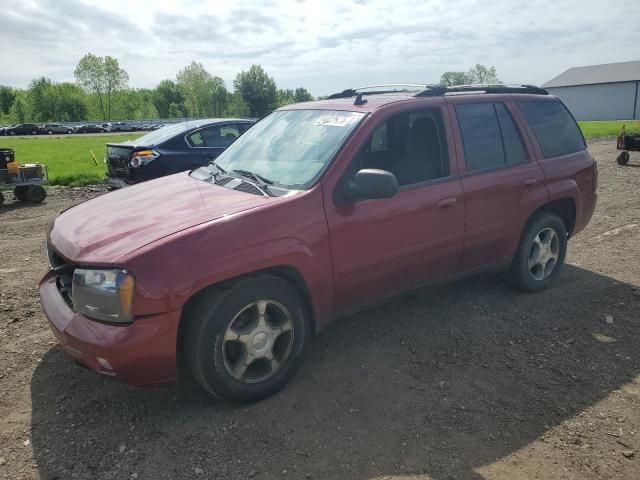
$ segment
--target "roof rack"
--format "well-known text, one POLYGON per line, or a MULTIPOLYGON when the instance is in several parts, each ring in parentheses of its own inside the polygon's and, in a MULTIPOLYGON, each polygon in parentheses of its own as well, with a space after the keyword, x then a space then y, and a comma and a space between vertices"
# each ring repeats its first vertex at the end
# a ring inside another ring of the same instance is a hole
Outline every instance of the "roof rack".
POLYGON ((409 93, 422 91, 427 86, 424 84, 384 84, 380 85, 374 85, 347 89, 337 93, 328 96, 327 99, 350 98, 359 95, 372 95, 390 93, 409 93))
POLYGON ((450 94, 473 94, 477 93, 496 94, 503 94, 507 93, 512 94, 529 94, 548 95, 547 90, 536 86, 527 84, 521 85, 491 84, 472 84, 470 85, 462 85, 450 87, 446 87, 439 85, 427 85, 425 89, 416 94, 416 97, 431 97, 442 96, 450 94))

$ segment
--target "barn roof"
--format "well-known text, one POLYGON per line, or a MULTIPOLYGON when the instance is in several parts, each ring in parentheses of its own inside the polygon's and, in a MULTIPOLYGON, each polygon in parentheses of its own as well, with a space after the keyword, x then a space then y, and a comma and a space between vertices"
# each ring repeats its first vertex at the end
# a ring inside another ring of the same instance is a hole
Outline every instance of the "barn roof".
POLYGON ((640 61, 628 61, 630 62, 613 63, 578 67, 574 67, 569 69, 542 85, 543 88, 607 83, 636 81, 640 80, 640 61))

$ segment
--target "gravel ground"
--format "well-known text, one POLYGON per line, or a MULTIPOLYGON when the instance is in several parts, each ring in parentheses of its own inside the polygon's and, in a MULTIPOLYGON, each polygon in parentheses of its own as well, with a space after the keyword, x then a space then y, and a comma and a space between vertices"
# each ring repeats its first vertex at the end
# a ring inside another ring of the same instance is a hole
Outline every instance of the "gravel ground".
MULTIPOLYGON (((640 479, 640 373, 638 312, 640 304, 640 168, 616 166, 614 142, 590 144, 600 164, 600 203, 589 227, 569 243, 568 264, 553 290, 531 296, 511 290, 499 276, 482 276, 414 293, 338 322, 313 341, 298 376, 278 395, 254 405, 232 405, 208 401, 187 383, 163 390, 137 390, 97 376, 71 362, 54 342, 39 305, 37 282, 45 268, 41 245, 47 224, 64 208, 102 192, 98 189, 53 189, 45 204, 31 207, 13 203, 0 209, 0 479, 265 479, 270 478, 359 479, 640 479)), ((640 154, 631 158, 640 167, 640 154)))

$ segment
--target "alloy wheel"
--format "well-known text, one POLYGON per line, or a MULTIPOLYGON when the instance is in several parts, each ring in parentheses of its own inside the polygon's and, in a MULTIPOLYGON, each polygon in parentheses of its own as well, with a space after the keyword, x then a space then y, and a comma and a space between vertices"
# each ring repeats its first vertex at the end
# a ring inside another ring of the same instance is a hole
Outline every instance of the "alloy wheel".
POLYGON ((558 261, 560 250, 560 240, 557 233, 553 228, 548 227, 541 230, 534 238, 531 244, 528 259, 528 269, 531 276, 536 280, 540 281, 544 280, 550 276, 554 270, 558 261))
POLYGON ((294 336, 294 326, 292 316, 282 304, 271 300, 258 300, 244 307, 232 320, 225 331, 223 340, 222 355, 226 371, 237 380, 246 383, 254 383, 263 381, 271 377, 280 370, 287 360, 291 352, 294 336))

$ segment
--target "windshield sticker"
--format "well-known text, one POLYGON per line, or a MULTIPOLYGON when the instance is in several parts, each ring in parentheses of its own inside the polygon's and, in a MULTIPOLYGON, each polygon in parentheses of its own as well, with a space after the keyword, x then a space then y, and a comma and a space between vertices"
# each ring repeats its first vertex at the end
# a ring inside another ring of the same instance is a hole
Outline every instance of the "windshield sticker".
POLYGON ((313 126, 326 126, 343 127, 348 126, 352 124, 356 121, 358 117, 352 116, 325 115, 316 119, 313 126))

